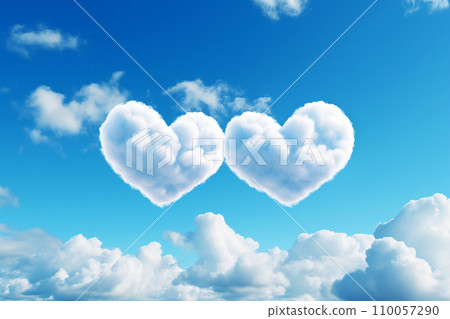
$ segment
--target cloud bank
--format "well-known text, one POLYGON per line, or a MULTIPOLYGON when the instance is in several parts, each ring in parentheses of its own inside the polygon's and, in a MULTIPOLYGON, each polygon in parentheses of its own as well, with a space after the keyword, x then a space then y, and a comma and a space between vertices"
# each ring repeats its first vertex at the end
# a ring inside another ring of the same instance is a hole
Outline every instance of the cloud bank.
POLYGON ((40 48, 50 50, 59 50, 74 49, 78 48, 80 42, 78 37, 67 34, 63 34, 61 31, 40 26, 35 30, 34 30, 23 25, 17 24, 11 28, 7 45, 10 50, 15 51, 27 57, 29 56, 30 49, 40 48))
MULTIPOLYGON (((126 255, 84 295, 84 299, 91 300, 238 300, 283 299, 335 299, 329 292, 332 283, 343 276, 342 271, 328 258, 318 251, 311 237, 333 250, 332 255, 352 271, 365 266, 364 253, 373 237, 365 235, 349 236, 328 231, 322 231, 309 235, 300 235, 290 250, 286 252, 276 247, 266 252, 258 252, 258 243, 252 239, 239 235, 225 223, 224 216, 209 213, 196 216, 196 230, 184 237, 198 254, 198 262, 184 271, 172 255, 163 255, 160 242, 152 242, 141 247, 136 255, 126 255)), ((100 240, 77 235, 64 243, 39 229, 20 231, 12 230, 3 225, 0 228, 0 297, 7 300, 21 299, 74 300, 121 255, 121 250, 102 248, 100 240)))
POLYGON ((41 86, 32 92, 28 100, 28 106, 31 110, 36 125, 37 126, 29 131, 31 140, 35 143, 49 142, 49 137, 44 134, 43 131, 51 132, 57 135, 76 135, 82 133, 86 125, 102 122, 108 113, 115 105, 123 103, 126 99, 127 93, 118 88, 118 81, 124 72, 115 72, 107 83, 94 83, 84 86, 76 92, 70 101, 66 101, 66 96, 60 93, 53 91, 49 86, 41 86))
POLYGON ((198 165, 194 165, 194 154, 200 154, 207 158, 209 154, 214 155, 215 151, 204 149, 199 141, 203 139, 223 140, 223 132, 215 120, 211 117, 199 112, 191 112, 179 117, 169 126, 154 109, 140 102, 130 101, 125 104, 116 106, 109 114, 100 129, 100 139, 102 150, 106 160, 115 172, 128 184, 139 191, 152 202, 160 207, 175 201, 206 180, 218 170, 223 161, 223 155, 211 160, 203 159, 198 165), (148 168, 141 171, 137 170, 137 165, 127 166, 126 150, 127 140, 145 129, 148 129, 169 138, 163 146, 150 154, 140 156, 136 147, 135 161, 153 159, 153 163, 147 165, 155 165, 154 174, 148 174, 148 168), (163 166, 155 168, 167 158, 170 160, 163 166))
POLYGON ((291 16, 293 17, 297 16, 304 10, 307 0, 253 0, 255 4, 259 6, 262 10, 265 15, 271 19, 275 20, 279 19, 281 15, 291 16))
MULTIPOLYGON (((370 245, 373 236, 363 235, 349 236, 324 230, 313 234, 302 234, 298 236, 290 250, 286 251, 276 247, 266 252, 258 252, 259 243, 250 238, 246 238, 238 234, 225 223, 224 216, 208 213, 196 217, 195 224, 198 229, 184 237, 184 241, 181 246, 188 246, 194 249, 198 255, 198 259, 196 263, 180 275, 175 282, 198 286, 203 289, 213 289, 221 299, 232 300, 300 299, 336 299, 328 293, 332 283, 343 276, 342 272, 316 245, 315 240, 330 250, 332 255, 348 269, 359 269, 365 267, 364 252, 370 245)), ((180 245, 180 241, 172 243, 180 245)))
MULTIPOLYGON (((75 236, 65 243, 47 234, 39 229, 32 229, 25 231, 10 230, 1 224, 0 229, 0 260, 0 292, 2 299, 9 300, 21 299, 68 300, 75 300, 87 287, 90 282, 96 278, 122 254, 118 248, 113 250, 101 248, 101 242, 95 238, 88 239, 80 235, 75 236)), ((172 281, 183 271, 171 255, 162 255, 160 243, 153 242, 140 248, 137 254, 124 256, 109 273, 105 274, 104 279, 87 295, 88 299, 201 299, 203 294, 208 298, 209 291, 202 292, 199 288, 182 285, 172 285, 172 281)))
POLYGON ((410 13, 414 12, 422 8, 422 7, 426 7, 430 12, 435 12, 444 10, 449 8, 449 1, 447 0, 405 0, 405 4, 407 9, 407 12, 410 13))
POLYGON ((283 126, 267 115, 254 112, 246 112, 232 119, 227 126, 225 133, 225 155, 227 163, 234 173, 252 187, 267 194, 271 197, 288 206, 294 205, 317 189, 324 183, 330 180, 341 170, 345 167, 352 153, 354 141, 354 131, 351 123, 339 107, 321 101, 307 104, 296 110, 283 126), (228 147, 232 141, 236 141, 237 147, 228 147), (257 151, 260 157, 252 153, 250 149, 257 151), (249 150, 249 142, 253 145, 249 150))
MULTIPOLYGON (((257 241, 240 235, 227 225, 223 216, 211 213, 198 215, 195 220, 196 229, 188 233, 167 232, 166 237, 175 245, 194 250, 198 257, 195 264, 183 270, 173 256, 163 254, 160 243, 152 242, 139 248, 137 255, 126 255, 83 296, 87 300, 257 300, 333 300, 340 299, 357 300, 369 298, 318 246, 317 241, 377 300, 421 300, 450 299, 450 275, 448 271, 448 245, 450 225, 450 199, 439 193, 430 197, 408 203, 394 220, 376 227, 375 236, 360 234, 351 236, 326 230, 322 230, 312 234, 299 234, 289 251, 276 247, 264 252, 259 251, 257 241), (413 235, 408 234, 417 228, 413 235)), ((88 239, 79 234, 64 243, 40 229, 21 231, 8 229, 5 225, 0 225, 0 298, 5 299, 39 299, 74 300, 114 261, 121 255, 120 249, 105 249, 97 238, 88 239)))

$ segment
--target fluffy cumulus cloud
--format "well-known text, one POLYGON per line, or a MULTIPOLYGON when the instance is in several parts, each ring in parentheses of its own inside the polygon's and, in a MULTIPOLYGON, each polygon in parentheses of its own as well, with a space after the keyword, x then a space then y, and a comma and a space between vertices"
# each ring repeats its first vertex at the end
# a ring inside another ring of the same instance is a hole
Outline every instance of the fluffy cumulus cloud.
POLYGON ((282 126, 269 116, 254 112, 246 112, 232 119, 227 126, 225 133, 225 155, 227 163, 233 172, 241 179, 247 182, 250 186, 266 193, 271 197, 286 205, 294 205, 317 189, 324 183, 330 180, 341 170, 345 167, 352 153, 354 141, 354 132, 351 122, 337 106, 323 102, 314 102, 297 109, 291 117, 282 126))
POLYGON ((10 31, 8 42, 8 48, 25 56, 29 56, 30 49, 39 48, 50 50, 55 50, 76 49, 79 45, 80 42, 78 37, 62 33, 61 31, 40 26, 34 30, 23 25, 14 25, 10 31))
MULTIPOLYGON (((449 206, 450 200, 439 193, 431 197, 408 203, 398 216, 389 222, 378 226, 374 236, 361 234, 351 236, 326 230, 322 230, 312 234, 300 234, 288 251, 275 247, 266 251, 260 251, 258 241, 240 235, 227 225, 223 216, 211 213, 198 215, 195 220, 196 230, 187 233, 167 232, 165 237, 175 245, 185 248, 197 254, 197 260, 184 270, 173 256, 163 254, 160 242, 152 242, 139 248, 135 255, 124 255, 82 298, 89 300, 279 300, 334 300, 338 299, 365 300, 370 298, 336 263, 343 267, 377 300, 423 300, 450 299, 448 241, 450 214, 449 206), (320 246, 327 250, 333 259, 324 253, 320 246), (414 236, 409 234, 415 229, 414 236)), ((0 298, 5 299, 29 299, 74 300, 123 253, 118 249, 105 249, 97 238, 88 239, 79 234, 64 243, 40 229, 32 229, 24 231, 12 230, 0 224, 0 298)))
MULTIPOLYGON (((0 292, 2 299, 24 299, 73 300, 79 297, 93 281, 99 276, 115 261, 120 257, 121 253, 119 249, 110 250, 101 247, 101 242, 95 238, 88 239, 80 235, 75 236, 65 243, 38 229, 23 231, 11 230, 1 224, 0 231, 0 292)), ((139 248, 137 255, 127 255, 119 259, 111 271, 106 273, 91 290, 86 293, 85 298, 106 300, 115 299, 208 299, 213 292, 186 285, 175 285, 171 282, 183 271, 171 255, 163 255, 160 243, 153 242, 139 248)))
POLYGON ((286 251, 276 247, 266 252, 258 252, 259 243, 250 238, 245 238, 237 233, 226 224, 223 216, 209 213, 196 217, 197 230, 184 236, 182 241, 172 242, 183 247, 187 245, 198 253, 198 260, 194 265, 180 275, 176 282, 185 284, 196 285, 204 289, 213 289, 221 298, 231 300, 300 299, 325 299, 334 298, 329 293, 331 285, 334 281, 343 277, 344 273, 329 257, 325 256, 317 245, 319 243, 330 251, 334 259, 341 263, 348 269, 354 270, 364 268, 365 251, 371 243, 372 236, 364 235, 349 236, 329 231, 322 231, 312 234, 300 234, 290 250, 286 251))
POLYGON ((393 220, 379 225, 374 233, 376 238, 391 237, 399 241, 403 241, 407 246, 414 248, 418 257, 426 260, 435 269, 450 269, 450 250, 438 250, 432 249, 434 245, 450 247, 450 200, 440 193, 433 196, 409 202, 393 220))
POLYGON ((7 206, 11 206, 18 207, 19 205, 19 199, 11 193, 11 192, 8 188, 0 187, 0 208, 6 207, 7 206))
MULTIPOLYGON (((343 277, 343 271, 318 250, 314 240, 319 242, 330 250, 335 258, 351 271, 365 266, 364 253, 371 241, 371 236, 361 235, 351 236, 324 231, 309 235, 300 235, 290 250, 286 252, 276 247, 266 252, 258 252, 258 243, 252 239, 241 236, 228 226, 221 215, 207 213, 196 217, 196 230, 187 234, 181 234, 176 244, 188 245, 198 253, 197 262, 187 269, 182 269, 174 257, 162 253, 161 244, 156 242, 140 247, 136 255, 125 255, 94 285, 83 296, 83 300, 219 300, 302 299, 306 300, 335 298, 329 294, 329 288, 334 281, 343 277)), ((22 231, 12 230, 1 224, 0 229, 0 298, 5 299, 75 300, 121 255, 120 249, 105 249, 97 238, 88 239, 79 234, 64 243, 38 228, 22 231)))
POLYGON ((32 92, 28 100, 28 106, 31 110, 36 126, 28 132, 33 142, 38 143, 48 142, 49 138, 45 135, 44 131, 50 132, 60 135, 74 135, 82 133, 87 124, 97 123, 102 121, 113 107, 125 101, 127 93, 118 88, 118 81, 124 72, 116 72, 108 82, 104 83, 94 83, 84 86, 74 94, 71 100, 67 101, 66 96, 60 93, 53 91, 49 86, 41 86, 32 92))
MULTIPOLYGON (((403 242, 399 242, 389 237, 375 240, 368 252, 366 260, 368 267, 365 271, 360 270, 351 274, 353 278, 365 288, 375 300, 419 300, 434 299, 437 297, 432 293, 436 292, 438 282, 434 276, 429 264, 424 260, 417 258, 414 249, 406 246, 403 242)), ((343 279, 335 283, 333 292, 338 296, 344 299, 351 300, 370 300, 370 297, 363 292, 360 288, 356 286, 350 277, 347 276, 343 279)))
POLYGON ((449 1, 447 0, 405 0, 405 4, 407 8, 407 12, 410 13, 414 12, 424 7, 428 8, 430 12, 441 11, 449 8, 449 1))
MULTIPOLYGON (((450 264, 450 253, 448 249, 450 242, 450 199, 440 193, 433 196, 408 203, 394 219, 378 226, 375 232, 376 239, 371 247, 367 252, 367 269, 358 271, 352 274, 377 300, 425 300, 450 299, 450 275, 448 271, 450 264)), ((334 287, 335 294, 344 299, 367 299, 366 295, 354 288, 349 277, 345 277, 342 281, 337 282, 334 287)))
POLYGON ((221 142, 223 138, 223 132, 215 120, 211 117, 199 112, 191 112, 179 117, 169 126, 155 110, 140 102, 131 101, 124 104, 118 105, 110 112, 100 129, 100 140, 103 154, 111 167, 125 182, 141 192, 146 197, 157 205, 163 206, 175 201, 198 185, 204 182, 219 169, 223 161, 223 156, 218 147, 209 148, 204 146, 206 139, 215 142, 221 142))
POLYGON ((294 17, 299 15, 304 9, 307 2, 307 0, 253 0, 262 10, 265 15, 271 19, 275 20, 279 19, 281 15, 285 15, 294 17))
POLYGON ((193 81, 183 81, 168 89, 168 93, 182 96, 182 103, 185 108, 190 111, 202 111, 216 117, 223 116, 230 116, 241 113, 244 111, 263 111, 267 109, 271 100, 270 96, 260 97, 251 101, 242 96, 242 92, 233 88, 227 84, 219 81, 215 84, 209 86, 204 84, 202 80, 198 79, 193 81))

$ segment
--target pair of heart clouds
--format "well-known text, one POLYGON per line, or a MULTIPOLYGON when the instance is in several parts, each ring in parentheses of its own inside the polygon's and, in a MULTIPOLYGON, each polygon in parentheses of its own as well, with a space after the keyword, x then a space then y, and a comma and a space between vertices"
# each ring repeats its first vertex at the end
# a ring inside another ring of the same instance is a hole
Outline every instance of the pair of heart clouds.
POLYGON ((282 125, 268 115, 255 112, 246 112, 231 119, 224 133, 215 119, 200 112, 190 112, 177 118, 171 125, 167 125, 159 113, 145 104, 133 100, 113 108, 100 128, 101 148, 107 162, 123 181, 139 191, 153 203, 159 206, 167 205, 177 200, 216 173, 225 160, 230 169, 242 180, 252 187, 263 192, 284 205, 291 206, 302 200, 332 178, 345 167, 351 156, 354 143, 354 132, 351 122, 339 107, 321 101, 306 104, 295 111, 291 117, 282 125), (158 151, 171 153, 168 161, 158 169, 155 174, 145 174, 127 164, 127 141, 143 129, 169 137, 166 142, 169 147, 158 151), (195 154, 205 154, 205 146, 198 141, 222 141, 225 149, 221 158, 206 161, 207 155, 196 165, 192 165, 195 154), (299 155, 305 148, 304 141, 313 141, 321 162, 306 160, 298 164, 299 155), (249 147, 248 141, 253 141, 249 147))

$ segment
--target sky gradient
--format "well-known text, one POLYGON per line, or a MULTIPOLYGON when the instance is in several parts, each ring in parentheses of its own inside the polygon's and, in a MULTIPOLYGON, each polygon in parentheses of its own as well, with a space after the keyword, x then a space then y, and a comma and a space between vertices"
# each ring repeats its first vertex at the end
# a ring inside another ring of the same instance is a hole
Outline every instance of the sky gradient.
MULTIPOLYGON (((0 221, 10 229, 25 230, 38 227, 64 242, 79 234, 87 238, 100 238, 103 248, 123 250, 164 211, 123 182, 111 169, 100 151, 99 128, 108 112, 98 116, 86 115, 79 129, 69 135, 63 128, 51 129, 41 123, 33 105, 33 95, 41 85, 63 95, 66 102, 83 98, 82 88, 96 82, 117 95, 117 101, 136 100, 152 106, 169 124, 184 113, 128 56, 71 1, 46 2, 21 1, 1 3, 0 8, 0 144, 0 187, 7 188, 18 201, 0 208, 0 221), (55 47, 14 39, 14 26, 23 25, 23 30, 53 30, 63 37, 55 47), (32 130, 37 130, 45 136, 32 138, 32 130)), ((273 106, 269 114, 282 124, 300 107, 309 102, 322 101, 339 106, 351 121, 355 132, 355 145, 348 165, 330 181, 296 205, 287 209, 310 234, 324 229, 349 235, 374 233, 379 223, 392 220, 409 200, 431 197, 436 193, 450 194, 450 128, 450 37, 450 9, 433 9, 425 2, 415 10, 399 0, 378 2, 296 85, 273 106)), ((185 81, 201 80, 206 87, 227 87, 233 96, 245 97, 250 104, 260 97, 270 97, 274 100, 370 5, 371 1, 303 2, 302 10, 279 14, 278 19, 263 12, 256 1, 172 1, 168 2, 102 1, 79 1, 119 43, 167 89, 185 81)), ((175 245, 164 235, 167 230, 183 234, 194 231, 196 216, 210 212, 222 215, 231 229, 258 242, 261 252, 276 247, 289 251, 301 231, 267 195, 249 187, 223 164, 215 175, 176 202, 167 214, 128 252, 136 254, 140 246, 154 241, 162 243, 164 254, 172 254, 183 268, 193 266, 199 254, 175 245)), ((204 112, 213 115, 223 130, 235 113, 213 114, 205 107, 204 112)), ((183 101, 183 93, 174 92, 177 101, 183 101)))

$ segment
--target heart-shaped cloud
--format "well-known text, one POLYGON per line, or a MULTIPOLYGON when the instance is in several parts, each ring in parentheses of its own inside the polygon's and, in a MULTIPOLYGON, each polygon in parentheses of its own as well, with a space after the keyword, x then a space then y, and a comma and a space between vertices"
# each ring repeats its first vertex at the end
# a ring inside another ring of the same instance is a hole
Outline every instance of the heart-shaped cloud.
POLYGON ((116 106, 109 114, 100 129, 100 140, 103 154, 111 167, 126 183, 138 190, 153 203, 159 206, 163 206, 177 200, 207 179, 217 171, 223 162, 223 156, 211 156, 212 160, 208 160, 208 151, 198 141, 204 139, 211 139, 223 141, 223 132, 214 119, 200 112, 192 112, 179 117, 168 127, 158 112, 141 102, 131 101, 123 105, 116 106), (200 154, 203 158, 199 163, 195 163, 196 154, 200 154))
POLYGON ((231 170, 241 179, 257 190, 264 192, 284 205, 291 206, 299 202, 332 178, 345 167, 352 154, 354 142, 354 131, 351 123, 341 109, 334 105, 323 102, 314 102, 297 109, 282 127, 272 118, 264 114, 253 112, 246 112, 232 119, 227 126, 225 133, 225 155, 226 161, 231 170))

